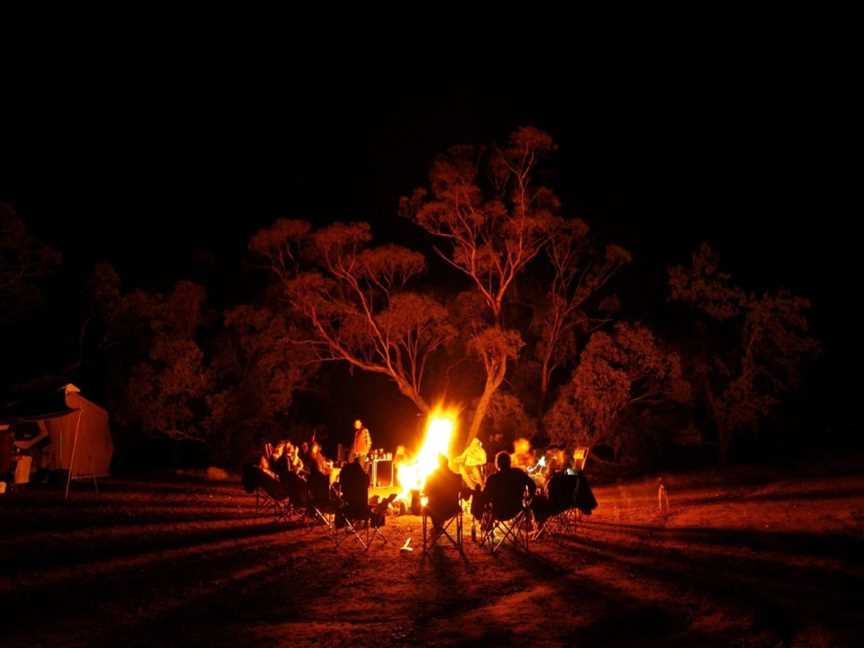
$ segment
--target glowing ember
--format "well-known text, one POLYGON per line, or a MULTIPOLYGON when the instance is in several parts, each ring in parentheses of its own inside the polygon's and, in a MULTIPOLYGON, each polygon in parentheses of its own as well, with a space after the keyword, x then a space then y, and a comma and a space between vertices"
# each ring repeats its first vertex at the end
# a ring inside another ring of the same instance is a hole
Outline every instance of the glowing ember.
POLYGON ((403 501, 410 501, 410 490, 422 492, 427 478, 438 466, 438 457, 441 453, 449 458, 450 454, 449 450, 455 434, 458 417, 458 413, 454 408, 445 409, 438 405, 427 417, 426 428, 422 445, 419 451, 412 461, 399 464, 397 468, 397 476, 402 489, 400 497, 403 501))

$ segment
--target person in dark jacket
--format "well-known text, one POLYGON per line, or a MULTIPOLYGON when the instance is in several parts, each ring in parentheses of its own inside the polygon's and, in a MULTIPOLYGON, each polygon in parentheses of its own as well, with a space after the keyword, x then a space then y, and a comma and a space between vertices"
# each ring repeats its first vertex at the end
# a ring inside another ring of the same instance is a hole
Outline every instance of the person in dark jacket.
POLYGON ((428 499, 426 508, 435 530, 439 530, 445 521, 455 515, 459 510, 460 504, 459 499, 461 493, 467 490, 460 475, 450 470, 446 456, 439 454, 438 463, 438 468, 428 477, 423 491, 428 499))
POLYGON ((525 491, 527 488, 529 497, 533 497, 536 491, 536 485, 523 470, 511 467, 510 455, 502 450, 496 457, 497 472, 488 477, 483 492, 483 500, 491 503, 494 518, 498 520, 507 520, 512 518, 520 512, 522 508, 525 491))
POLYGON ((368 510, 368 495, 369 477, 363 469, 361 462, 360 457, 355 457, 353 461, 345 466, 341 471, 339 479, 343 498, 348 505, 351 511, 363 511, 365 506, 368 510))
POLYGON ((368 495, 369 478, 361 465, 359 456, 355 456, 355 458, 341 470, 339 477, 343 503, 339 508, 335 520, 336 529, 345 526, 346 520, 368 520, 370 516, 370 509, 368 495))

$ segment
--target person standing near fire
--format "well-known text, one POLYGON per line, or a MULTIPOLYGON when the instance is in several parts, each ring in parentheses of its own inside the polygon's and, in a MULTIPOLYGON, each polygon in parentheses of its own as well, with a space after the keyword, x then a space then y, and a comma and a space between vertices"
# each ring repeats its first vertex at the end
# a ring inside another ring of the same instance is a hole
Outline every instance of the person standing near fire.
POLYGON ((371 432, 365 427, 360 419, 356 419, 354 423, 355 432, 351 456, 360 458, 361 465, 366 469, 367 459, 372 447, 371 432))
POLYGON ((536 456, 531 446, 531 442, 526 438, 518 438, 513 441, 514 451, 510 456, 512 467, 526 470, 536 464, 536 456))
POLYGON ((483 479, 481 469, 487 462, 487 456, 481 441, 475 437, 461 454, 453 460, 453 464, 458 470, 469 489, 473 491, 475 488, 483 486, 483 479))

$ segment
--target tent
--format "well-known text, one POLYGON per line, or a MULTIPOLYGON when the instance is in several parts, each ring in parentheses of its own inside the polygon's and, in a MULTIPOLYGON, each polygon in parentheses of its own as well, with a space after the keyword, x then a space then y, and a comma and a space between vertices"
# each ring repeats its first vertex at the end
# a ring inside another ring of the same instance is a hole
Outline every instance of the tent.
POLYGON ((15 447, 38 458, 33 460, 36 467, 56 471, 68 471, 68 479, 94 478, 108 475, 113 452, 113 446, 107 411, 83 397, 76 386, 69 384, 56 391, 19 400, 0 410, 0 425, 9 425, 14 436, 15 447))

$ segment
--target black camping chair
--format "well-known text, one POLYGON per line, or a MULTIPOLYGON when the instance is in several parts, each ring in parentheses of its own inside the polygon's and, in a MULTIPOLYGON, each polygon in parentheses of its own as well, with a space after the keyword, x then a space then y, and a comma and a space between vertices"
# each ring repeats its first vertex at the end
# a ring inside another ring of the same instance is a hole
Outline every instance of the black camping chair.
POLYGON ((284 522, 290 520, 298 511, 297 507, 304 503, 306 499, 306 488, 305 481, 292 473, 285 474, 282 479, 276 479, 256 466, 248 464, 244 467, 242 481, 245 491, 256 495, 256 513, 273 515, 275 522, 284 522))
MULTIPOLYGON (((452 507, 443 512, 444 518, 441 522, 440 527, 435 528, 434 524, 430 525, 428 521, 432 518, 428 506, 423 506, 422 513, 423 551, 424 556, 436 545, 441 538, 446 538, 464 557, 463 532, 463 513, 460 493, 456 497, 452 507)), ((436 512, 436 518, 441 514, 436 512)))
POLYGON ((334 518, 333 536, 337 549, 341 546, 347 538, 353 537, 366 549, 369 545, 371 509, 368 503, 368 494, 369 480, 359 463, 352 463, 345 466, 340 473, 341 500, 337 508, 334 518))
POLYGON ((382 530, 386 523, 386 517, 387 511, 392 503, 396 498, 398 494, 394 493, 382 500, 371 510, 369 524, 371 531, 371 535, 368 544, 367 549, 376 538, 381 540, 385 544, 393 544, 382 530))
POLYGON ((255 493, 255 512, 259 515, 269 514, 273 516, 275 521, 286 521, 291 515, 293 511, 287 490, 281 482, 264 472, 256 466, 248 464, 243 467, 242 483, 247 493, 255 493))
POLYGON ((561 471, 554 474, 548 482, 546 498, 536 498, 532 505, 535 519, 538 523, 538 527, 531 539, 538 540, 544 536, 575 534, 583 515, 589 515, 598 504, 582 471, 568 472, 561 471))
POLYGON ((529 551, 531 519, 530 501, 527 487, 524 492, 517 494, 513 493, 507 502, 486 502, 480 522, 481 536, 480 544, 488 549, 494 554, 506 542, 521 550, 529 551))
POLYGON ((347 539, 353 538, 362 546, 364 550, 369 548, 371 531, 370 523, 371 515, 371 508, 367 505, 361 506, 343 501, 341 505, 337 510, 335 515, 333 533, 336 549, 340 548, 347 539))
POLYGON ((573 506, 573 490, 578 487, 578 482, 573 475, 568 475, 562 471, 552 475, 547 483, 545 495, 535 497, 532 503, 532 511, 537 527, 532 536, 532 540, 537 541, 545 537, 575 532, 575 528, 578 523, 577 513, 573 506))
POLYGON ((308 481, 308 497, 305 515, 307 520, 323 523, 328 530, 334 530, 336 512, 339 505, 339 498, 331 489, 328 476, 314 470, 310 475, 308 481))
POLYGON ((368 505, 362 506, 357 503, 350 503, 344 500, 335 515, 333 530, 333 535, 337 549, 344 545, 346 540, 353 538, 361 545, 363 549, 368 551, 376 539, 380 539, 384 544, 393 544, 382 530, 386 522, 386 511, 397 495, 392 494, 378 503, 374 508, 368 505))

